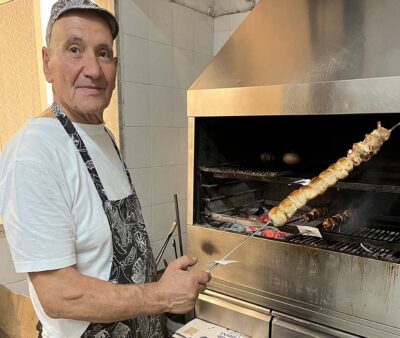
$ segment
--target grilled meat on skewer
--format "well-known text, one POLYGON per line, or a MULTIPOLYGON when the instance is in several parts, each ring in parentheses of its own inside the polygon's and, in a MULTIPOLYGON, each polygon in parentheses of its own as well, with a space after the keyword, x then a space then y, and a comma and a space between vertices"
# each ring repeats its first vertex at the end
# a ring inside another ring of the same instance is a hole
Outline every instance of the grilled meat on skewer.
POLYGON ((346 220, 351 217, 351 211, 350 209, 346 209, 341 213, 336 214, 331 217, 323 219, 322 226, 325 231, 330 231, 340 225, 346 220))
POLYGON ((303 218, 305 222, 310 222, 319 218, 326 216, 328 212, 328 209, 325 207, 322 207, 318 208, 314 208, 302 215, 302 219, 303 218))
POLYGON ((299 208, 303 207, 308 201, 324 193, 327 189, 335 184, 338 180, 346 178, 355 166, 360 165, 363 161, 367 161, 378 152, 383 143, 389 139, 391 131, 381 126, 379 121, 377 127, 372 133, 366 135, 364 140, 354 144, 351 150, 349 150, 346 157, 341 158, 318 176, 312 179, 309 185, 301 188, 293 192, 277 206, 271 209, 268 215, 272 223, 276 226, 281 226, 289 220, 299 208))

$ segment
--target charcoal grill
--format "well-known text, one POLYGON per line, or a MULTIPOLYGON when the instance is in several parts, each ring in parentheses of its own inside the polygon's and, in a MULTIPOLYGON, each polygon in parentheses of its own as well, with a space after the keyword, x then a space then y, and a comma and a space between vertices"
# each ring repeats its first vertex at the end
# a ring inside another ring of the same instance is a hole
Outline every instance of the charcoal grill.
MULTIPOLYGON (((214 269, 210 290, 233 298, 233 303, 238 299, 269 310, 268 320, 259 324, 264 327, 277 316, 282 324, 281 313, 334 329, 353 336, 393 337, 400 333, 398 324, 396 295, 400 295, 400 284, 397 280, 400 261, 400 159, 397 155, 397 148, 400 143, 400 134, 395 131, 377 155, 353 171, 349 177, 335 185, 300 209, 285 225, 279 228, 286 235, 267 238, 264 232, 252 239, 229 258, 240 262, 214 269), (348 208, 352 210, 351 218, 331 231, 323 231, 321 218, 305 224, 301 216, 312 207, 328 207, 328 217, 348 208), (322 238, 307 236, 299 233, 298 225, 319 228, 322 238), (380 306, 379 315, 369 303, 380 306)), ((190 252, 200 258, 200 267, 205 268, 215 259, 221 258, 244 238, 265 224, 266 220, 254 215, 255 210, 267 210, 278 204, 292 191, 301 187, 298 183, 316 176, 339 158, 346 155, 346 151, 366 133, 374 129, 378 120, 388 127, 400 120, 400 114, 381 114, 290 117, 286 116, 202 118, 196 120, 194 143, 192 217, 189 221, 189 236, 190 252), (274 149, 280 156, 294 144, 303 161, 297 165, 289 166, 278 159, 273 163, 262 163, 257 160, 266 147, 274 149), (324 130, 341 130, 340 139, 323 137, 324 130), (291 122, 297 126, 289 133, 284 131, 291 122), (304 139, 302 134, 315 135, 315 141, 304 139), (268 125, 272 131, 265 133, 268 125)), ((201 300, 198 307, 199 315, 208 320, 209 309, 205 311, 201 300)))
MULTIPOLYGON (((256 214, 276 205, 299 187, 299 181, 313 178, 335 162, 376 127, 378 120, 388 129, 400 122, 400 65, 399 61, 400 2, 396 0, 260 0, 256 7, 188 91, 188 236, 189 254, 199 258, 196 269, 206 270, 211 262, 222 257, 265 222, 264 215, 256 214), (295 150, 302 160, 296 165, 287 165, 282 159, 284 154, 295 150), (263 162, 267 157, 276 161, 263 162)), ((283 236, 270 236, 274 229, 270 229, 251 239, 229 258, 238 262, 214 268, 207 292, 201 295, 196 306, 196 316, 237 330, 253 337, 362 337, 389 338, 400 337, 400 130, 395 130, 376 156, 355 169, 348 177, 311 201, 281 228, 283 236), (328 217, 347 209, 353 210, 351 217, 331 231, 323 231, 321 218, 305 224, 300 219, 302 214, 315 207, 328 207, 328 217), (319 229, 322 238, 307 236, 299 232, 299 224, 319 229)))

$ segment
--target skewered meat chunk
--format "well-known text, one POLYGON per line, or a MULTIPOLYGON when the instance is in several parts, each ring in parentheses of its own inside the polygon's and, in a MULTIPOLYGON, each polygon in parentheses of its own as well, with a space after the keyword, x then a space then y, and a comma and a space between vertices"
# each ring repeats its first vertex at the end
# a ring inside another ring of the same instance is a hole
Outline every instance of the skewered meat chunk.
POLYGON ((295 206, 298 209, 302 208, 307 202, 307 200, 306 195, 299 190, 296 190, 291 193, 290 193, 288 197, 295 206))
POLYGON ((359 166, 362 162, 362 158, 361 158, 360 154, 352 150, 349 150, 347 157, 352 161, 355 166, 359 166))
POLYGON ((375 129, 372 133, 379 137, 383 142, 382 143, 386 141, 390 138, 391 131, 381 126, 381 122, 378 121, 377 125, 377 129, 375 129))
POLYGON ((285 198, 279 205, 279 209, 284 212, 284 213, 289 220, 294 214, 297 210, 297 209, 294 203, 289 198, 285 198))
POLYGON ((336 174, 332 169, 328 168, 328 169, 320 173, 319 177, 327 182, 329 186, 334 185, 336 182, 337 181, 336 174))
POLYGON ((350 172, 352 171, 354 166, 352 161, 347 157, 341 157, 336 163, 349 173, 350 172))
POLYGON ((325 207, 321 207, 319 208, 314 208, 302 215, 302 217, 306 222, 310 222, 319 218, 323 217, 327 215, 328 209, 325 207))
POLYGON ((373 155, 374 155, 378 152, 381 145, 379 137, 371 133, 372 134, 366 134, 365 140, 370 144, 373 155))
POLYGON ((315 177, 310 181, 309 186, 313 188, 317 193, 317 195, 320 195, 324 193, 327 189, 329 185, 328 182, 319 177, 315 177))
POLYGON ((268 216, 272 222, 274 224, 278 224, 282 225, 286 223, 288 219, 283 211, 282 212, 278 206, 276 206, 270 210, 268 214, 268 216))
POLYGON ((325 231, 330 231, 332 230, 341 224, 346 220, 351 217, 351 209, 347 209, 341 213, 336 214, 329 218, 324 219, 322 223, 322 226, 325 231))
POLYGON ((344 169, 341 167, 339 163, 336 163, 332 165, 327 169, 329 169, 333 170, 337 179, 340 180, 346 178, 348 176, 348 172, 344 169))
POLYGON ((301 193, 301 194, 305 196, 307 201, 311 200, 317 196, 318 194, 316 190, 312 187, 309 185, 307 185, 302 187, 298 190, 295 191, 297 191, 301 193))
POLYGON ((377 128, 371 134, 367 134, 364 140, 353 145, 352 149, 348 151, 348 156, 352 161, 354 165, 358 166, 361 162, 369 160, 371 156, 375 155, 379 150, 383 143, 384 142, 389 139, 390 135, 390 130, 387 129, 381 126, 379 121, 377 128))
MULTIPOLYGON (((353 145, 352 149, 348 151, 347 156, 341 158, 318 176, 312 179, 309 184, 293 192, 277 206, 272 209, 268 215, 272 223, 276 226, 280 226, 286 223, 289 218, 300 208, 306 204, 306 202, 325 192, 328 188, 332 186, 340 179, 347 177, 354 167, 359 165, 364 161, 368 160, 378 152, 383 143, 389 139, 391 131, 381 126, 379 121, 377 127, 372 133, 366 135, 364 140, 353 145)), ((326 228, 331 228, 329 221, 326 228)))

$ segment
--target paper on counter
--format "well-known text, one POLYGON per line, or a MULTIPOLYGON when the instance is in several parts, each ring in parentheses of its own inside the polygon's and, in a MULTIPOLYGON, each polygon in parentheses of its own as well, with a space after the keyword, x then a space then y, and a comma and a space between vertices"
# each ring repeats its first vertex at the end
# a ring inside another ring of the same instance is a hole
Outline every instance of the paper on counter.
POLYGON ((182 337, 187 338, 205 338, 203 337, 212 338, 251 338, 248 336, 240 333, 203 320, 196 318, 190 322, 183 327, 177 330, 173 337, 180 338, 182 337))
POLYGON ((318 228, 307 226, 297 226, 298 230, 299 230, 300 234, 308 236, 310 236, 322 238, 322 236, 318 228))

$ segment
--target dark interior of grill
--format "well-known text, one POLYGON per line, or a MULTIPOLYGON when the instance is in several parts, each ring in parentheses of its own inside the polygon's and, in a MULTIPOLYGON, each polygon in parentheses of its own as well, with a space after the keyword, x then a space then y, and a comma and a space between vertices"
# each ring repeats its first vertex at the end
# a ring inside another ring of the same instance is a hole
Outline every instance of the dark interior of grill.
MULTIPOLYGON (((400 121, 400 113, 387 114, 371 114, 243 117, 205 117, 196 119, 195 136, 195 181, 194 222, 200 225, 231 232, 250 233, 265 220, 266 212, 285 198, 292 191, 300 187, 299 180, 313 178, 347 153, 354 143, 361 141, 376 128, 378 120, 389 129, 400 121), (283 163, 282 156, 289 151, 300 155, 301 161, 294 165, 283 163), (273 154, 275 161, 262 161, 262 154, 273 154)), ((368 161, 355 168, 348 177, 327 190, 324 194, 312 200, 295 214, 287 224, 279 228, 279 232, 272 228, 259 235, 270 240, 279 240, 383 260, 400 263, 400 152, 400 127, 393 131, 389 140, 384 143, 380 151, 368 161), (350 209, 351 215, 329 232, 321 226, 324 219, 343 212, 350 209), (328 215, 306 223, 301 216, 311 208, 327 207, 328 215), (319 229, 323 238, 301 235, 297 225, 305 225, 319 229)))

